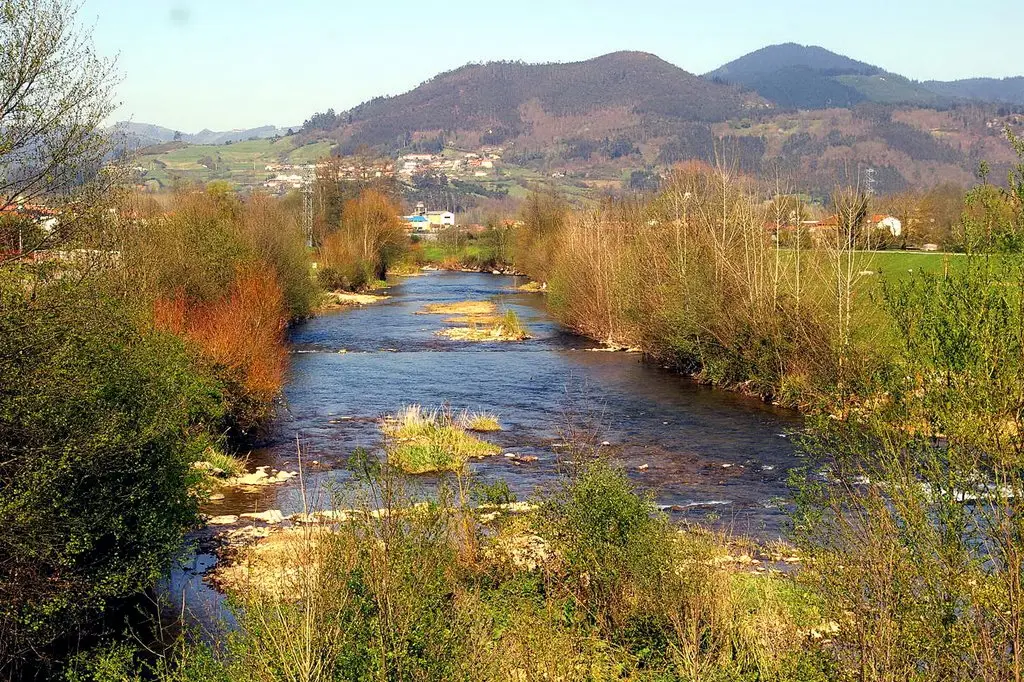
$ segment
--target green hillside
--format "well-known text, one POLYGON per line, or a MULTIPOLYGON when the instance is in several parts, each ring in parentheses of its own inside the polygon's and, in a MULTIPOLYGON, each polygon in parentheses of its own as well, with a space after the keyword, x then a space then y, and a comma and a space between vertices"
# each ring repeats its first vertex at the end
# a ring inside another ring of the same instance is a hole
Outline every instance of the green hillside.
POLYGON ((197 145, 175 144, 162 145, 142 151, 136 163, 140 167, 146 169, 140 181, 153 189, 166 189, 178 182, 208 182, 212 180, 225 180, 239 186, 255 186, 277 174, 266 170, 268 164, 282 164, 305 165, 330 154, 331 144, 325 141, 301 145, 299 135, 275 139, 254 140, 221 145, 197 145))
POLYGON ((836 76, 834 80, 858 92, 868 101, 885 104, 908 105, 924 107, 942 107, 950 104, 951 98, 936 93, 922 85, 899 75, 888 73, 871 75, 846 75, 836 76))

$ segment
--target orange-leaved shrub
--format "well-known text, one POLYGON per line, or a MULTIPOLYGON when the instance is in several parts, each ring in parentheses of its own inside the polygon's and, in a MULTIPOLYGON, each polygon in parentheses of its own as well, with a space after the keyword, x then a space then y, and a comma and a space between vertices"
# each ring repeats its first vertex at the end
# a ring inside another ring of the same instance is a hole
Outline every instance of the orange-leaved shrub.
POLYGON ((284 332, 287 316, 283 293, 274 275, 254 265, 242 265, 226 294, 212 303, 191 302, 183 294, 157 299, 154 305, 154 321, 157 327, 187 338, 197 346, 205 360, 210 363, 224 383, 236 427, 244 432, 259 424, 267 415, 274 399, 282 387, 287 355, 284 345, 284 332))

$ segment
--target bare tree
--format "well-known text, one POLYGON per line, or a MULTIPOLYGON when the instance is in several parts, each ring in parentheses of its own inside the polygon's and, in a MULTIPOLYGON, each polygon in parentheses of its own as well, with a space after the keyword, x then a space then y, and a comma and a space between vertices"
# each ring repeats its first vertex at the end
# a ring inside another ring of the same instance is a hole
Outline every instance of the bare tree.
MULTIPOLYGON (((55 229, 40 231, 32 241, 22 246, 23 255, 49 246, 73 232, 110 179, 104 170, 104 160, 112 150, 110 140, 99 127, 114 108, 112 97, 117 78, 114 60, 99 57, 93 48, 90 31, 77 25, 78 5, 69 0, 0 0, 0 211, 43 200, 52 205, 65 205, 76 198, 75 209, 67 212, 55 229)), ((16 257, 0 258, 0 267, 16 257)))

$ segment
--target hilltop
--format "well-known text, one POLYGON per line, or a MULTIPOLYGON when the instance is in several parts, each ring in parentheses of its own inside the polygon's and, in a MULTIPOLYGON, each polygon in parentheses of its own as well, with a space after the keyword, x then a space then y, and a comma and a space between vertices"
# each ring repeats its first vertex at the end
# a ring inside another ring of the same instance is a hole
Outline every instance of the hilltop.
POLYGON ((501 62, 468 65, 439 75, 403 95, 371 100, 347 112, 335 133, 344 150, 353 150, 361 145, 399 149, 430 136, 496 145, 520 136, 548 137, 552 126, 564 135, 579 131, 628 129, 665 123, 722 121, 764 108, 767 104, 757 96, 743 93, 739 88, 713 83, 650 54, 639 52, 620 52, 577 63, 533 64, 501 62))
POLYGON ((855 60, 820 47, 787 43, 765 47, 743 56, 705 75, 709 80, 741 86, 757 93, 781 107, 792 109, 821 109, 835 107, 851 107, 863 102, 911 105, 927 107, 944 107, 952 103, 953 98, 934 91, 901 75, 889 72, 877 66, 855 60))

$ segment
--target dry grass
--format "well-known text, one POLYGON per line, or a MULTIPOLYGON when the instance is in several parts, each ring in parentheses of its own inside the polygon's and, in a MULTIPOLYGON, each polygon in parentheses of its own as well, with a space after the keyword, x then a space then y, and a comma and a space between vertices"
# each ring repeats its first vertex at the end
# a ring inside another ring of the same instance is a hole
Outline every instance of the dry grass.
POLYGON ((492 342, 505 341, 521 341, 531 338, 515 311, 508 310, 501 316, 490 315, 484 316, 465 316, 454 318, 448 318, 447 322, 463 323, 468 326, 453 327, 439 331, 437 335, 449 339, 459 341, 492 342))
POLYGON ((503 429, 497 416, 489 413, 467 413, 462 414, 460 422, 466 430, 476 432, 497 432, 503 429))
POLYGON ((330 308, 371 305, 389 299, 389 296, 339 291, 333 292, 325 292, 324 299, 323 308, 330 308))
POLYGON ((443 320, 444 323, 448 324, 479 327, 480 326, 493 326, 499 323, 502 318, 497 315, 462 315, 460 316, 450 317, 443 320))
POLYGON ((492 316, 497 314, 497 305, 489 301, 461 301, 463 302, 430 304, 426 305, 420 314, 433 314, 466 316, 492 316))

